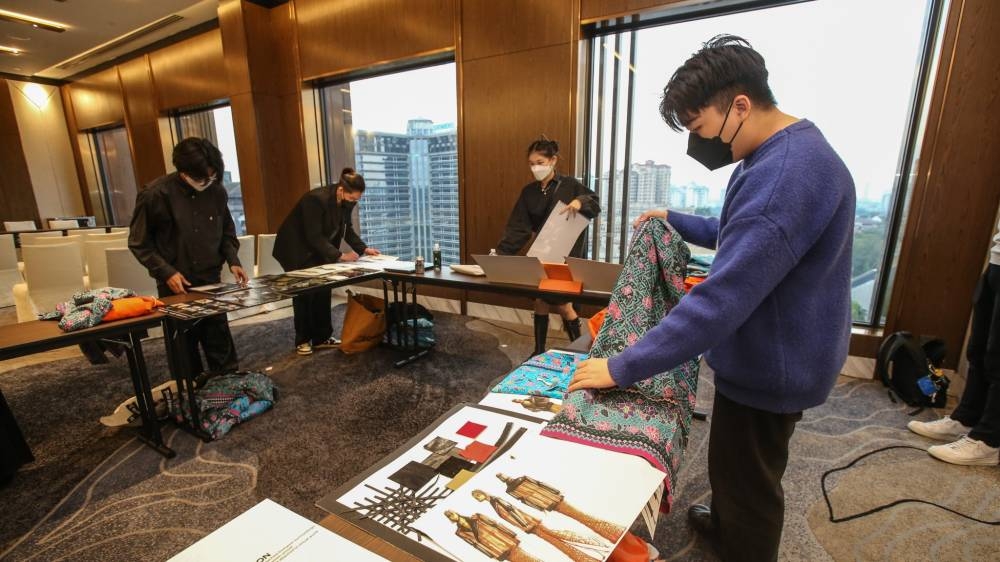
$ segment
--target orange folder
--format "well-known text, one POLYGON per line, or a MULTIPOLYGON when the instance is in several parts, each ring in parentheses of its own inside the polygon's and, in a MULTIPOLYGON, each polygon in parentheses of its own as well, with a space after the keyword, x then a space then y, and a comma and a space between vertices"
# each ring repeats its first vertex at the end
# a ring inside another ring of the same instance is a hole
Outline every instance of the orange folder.
POLYGON ((581 282, 573 280, 571 273, 567 264, 549 263, 542 263, 547 277, 539 282, 539 289, 560 292, 575 294, 580 294, 583 288, 581 282))

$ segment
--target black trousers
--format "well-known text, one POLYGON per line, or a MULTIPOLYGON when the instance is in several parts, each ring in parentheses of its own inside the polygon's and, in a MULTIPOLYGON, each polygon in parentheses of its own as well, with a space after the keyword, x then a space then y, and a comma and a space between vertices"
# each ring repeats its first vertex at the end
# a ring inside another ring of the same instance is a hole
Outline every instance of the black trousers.
POLYGON ((0 486, 4 485, 12 478, 21 465, 32 462, 34 458, 8 405, 2 391, 0 391, 0 486))
POLYGON ((306 343, 318 344, 329 339, 333 333, 331 313, 331 292, 328 288, 293 297, 293 308, 296 346, 306 343))
POLYGON ((967 349, 969 365, 965 388, 959 404, 950 417, 973 429, 969 433, 970 438, 982 441, 992 447, 1000 447, 1000 265, 990 264, 980 280, 974 295, 974 305, 971 332, 967 349))
MULTIPOLYGON (((225 373, 238 371, 238 358, 234 341, 229 328, 227 317, 223 315, 217 315, 198 320, 191 327, 187 334, 189 363, 194 375, 203 374, 207 363, 207 372, 216 373, 225 373), (205 363, 202 362, 201 352, 204 353, 205 363)), ((165 285, 158 285, 157 289, 160 297, 169 296, 175 294, 165 285)), ((189 279, 194 286, 219 282, 219 280, 193 280, 189 279)))
POLYGON ((721 541, 722 559, 728 561, 777 561, 783 523, 784 501, 781 481, 788 461, 788 444, 796 424, 802 417, 801 412, 792 414, 779 414, 756 409, 732 401, 716 390, 710 429, 709 448, 709 475, 712 492, 711 513, 721 541))

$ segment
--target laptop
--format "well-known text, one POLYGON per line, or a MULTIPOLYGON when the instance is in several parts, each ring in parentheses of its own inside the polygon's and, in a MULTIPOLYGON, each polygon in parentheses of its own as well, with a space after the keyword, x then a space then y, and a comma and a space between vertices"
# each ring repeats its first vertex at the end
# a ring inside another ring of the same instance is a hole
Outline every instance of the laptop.
POLYGON ((604 292, 611 293, 624 266, 620 264, 608 263, 571 257, 567 257, 566 261, 573 279, 582 283, 584 291, 604 292))
POLYGON ((537 287, 542 279, 547 277, 542 263, 537 257, 521 256, 503 256, 475 255, 471 256, 481 268, 490 282, 526 285, 537 287))

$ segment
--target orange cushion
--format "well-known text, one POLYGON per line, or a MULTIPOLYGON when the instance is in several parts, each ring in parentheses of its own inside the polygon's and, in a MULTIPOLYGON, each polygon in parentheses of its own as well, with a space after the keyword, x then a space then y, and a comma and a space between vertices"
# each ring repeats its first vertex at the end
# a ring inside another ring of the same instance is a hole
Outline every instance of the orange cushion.
POLYGON ((155 307, 162 306, 164 303, 152 297, 128 297, 112 301, 112 307, 102 320, 109 321, 135 317, 146 315, 151 313, 155 307))
POLYGON ((588 320, 588 326, 590 330, 592 338, 596 338, 597 335, 604 322, 608 309, 605 308, 601 310, 588 320))

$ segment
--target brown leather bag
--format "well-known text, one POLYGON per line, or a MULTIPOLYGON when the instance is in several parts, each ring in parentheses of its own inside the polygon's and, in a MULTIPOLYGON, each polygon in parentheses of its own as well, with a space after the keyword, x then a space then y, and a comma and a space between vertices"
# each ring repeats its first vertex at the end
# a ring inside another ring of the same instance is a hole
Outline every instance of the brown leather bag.
POLYGON ((385 308, 384 300, 370 295, 348 292, 348 300, 342 332, 340 350, 348 354, 366 351, 375 347, 382 342, 386 331, 385 308))

